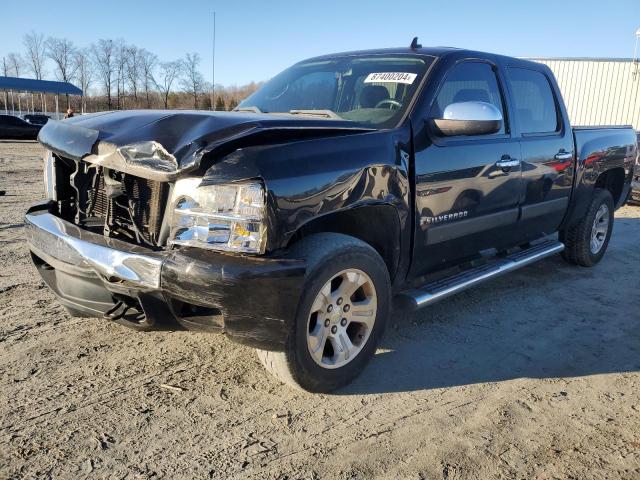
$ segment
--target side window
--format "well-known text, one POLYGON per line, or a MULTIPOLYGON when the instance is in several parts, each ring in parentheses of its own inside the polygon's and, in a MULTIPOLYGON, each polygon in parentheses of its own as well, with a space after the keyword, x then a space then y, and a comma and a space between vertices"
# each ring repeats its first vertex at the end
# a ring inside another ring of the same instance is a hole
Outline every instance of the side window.
POLYGON ((537 71, 520 68, 509 68, 509 81, 513 97, 513 101, 523 134, 555 132, 559 130, 560 122, 555 100, 549 81, 543 73, 537 71))
POLYGON ((496 135, 503 134, 507 131, 503 100, 495 73, 492 67, 488 63, 467 61, 456 65, 449 71, 432 107, 430 115, 433 118, 441 118, 446 107, 453 103, 473 101, 479 101, 493 104, 502 114, 505 121, 500 131, 496 135))

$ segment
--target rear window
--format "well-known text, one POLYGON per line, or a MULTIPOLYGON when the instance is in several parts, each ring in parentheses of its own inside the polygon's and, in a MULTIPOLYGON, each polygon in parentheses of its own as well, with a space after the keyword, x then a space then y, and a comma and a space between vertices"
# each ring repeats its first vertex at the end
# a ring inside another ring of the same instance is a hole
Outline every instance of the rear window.
POLYGON ((522 134, 549 133, 558 131, 560 126, 559 117, 553 92, 547 77, 542 73, 537 71, 511 67, 509 71, 509 80, 513 99, 520 125, 522 134))

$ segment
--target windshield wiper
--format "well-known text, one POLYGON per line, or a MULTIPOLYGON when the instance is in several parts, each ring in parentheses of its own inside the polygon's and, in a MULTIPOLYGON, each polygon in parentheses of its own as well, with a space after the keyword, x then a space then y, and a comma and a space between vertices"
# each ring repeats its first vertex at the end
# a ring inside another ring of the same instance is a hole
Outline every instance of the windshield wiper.
POLYGON ((268 113, 261 110, 256 106, 247 106, 245 107, 237 107, 232 110, 234 112, 243 112, 262 113, 268 113))
POLYGON ((318 109, 316 110, 312 109, 308 110, 300 109, 289 110, 289 114, 296 115, 323 116, 322 117, 334 119, 344 119, 338 115, 338 114, 331 110, 325 109, 318 109))

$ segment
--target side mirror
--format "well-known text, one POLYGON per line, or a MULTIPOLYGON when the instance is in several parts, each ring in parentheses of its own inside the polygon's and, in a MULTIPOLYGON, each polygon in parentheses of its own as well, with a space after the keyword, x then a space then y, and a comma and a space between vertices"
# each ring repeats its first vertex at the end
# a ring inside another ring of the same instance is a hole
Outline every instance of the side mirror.
POLYGON ((474 135, 485 135, 499 132, 502 126, 503 120, 501 112, 493 105, 487 102, 473 101, 468 102, 452 103, 446 107, 441 118, 432 120, 439 133, 445 136, 474 135))

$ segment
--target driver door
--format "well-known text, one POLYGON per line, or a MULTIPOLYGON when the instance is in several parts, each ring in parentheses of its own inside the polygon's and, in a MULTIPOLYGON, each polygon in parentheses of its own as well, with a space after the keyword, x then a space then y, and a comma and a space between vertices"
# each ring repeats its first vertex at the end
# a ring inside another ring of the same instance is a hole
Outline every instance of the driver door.
POLYGON ((415 157, 416 207, 417 224, 412 269, 414 275, 422 275, 438 268, 449 266, 488 248, 497 248, 518 242, 515 227, 519 216, 518 203, 522 191, 519 141, 511 136, 504 91, 497 67, 489 62, 477 60, 466 60, 451 67, 442 83, 431 108, 430 118, 441 118, 445 108, 450 104, 464 102, 484 102, 493 104, 502 114, 503 122, 499 131, 490 135, 464 136, 447 136, 423 129, 420 135, 429 135, 429 139, 415 138, 415 157))

